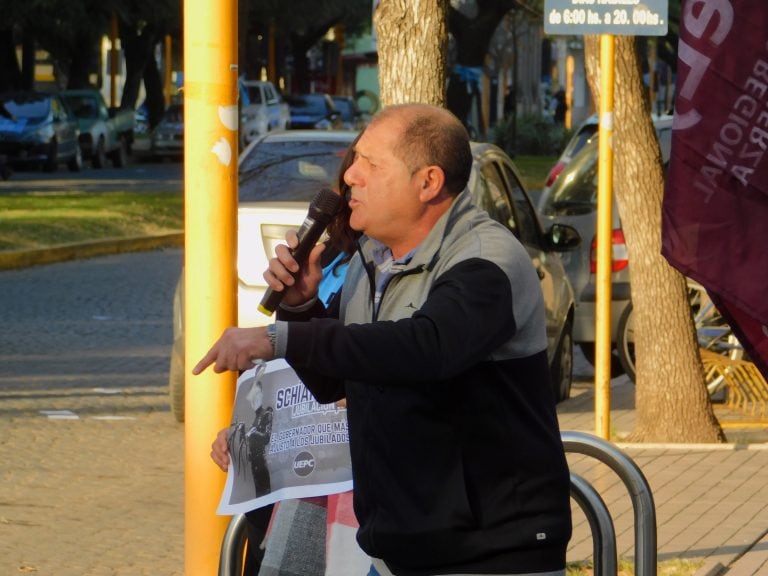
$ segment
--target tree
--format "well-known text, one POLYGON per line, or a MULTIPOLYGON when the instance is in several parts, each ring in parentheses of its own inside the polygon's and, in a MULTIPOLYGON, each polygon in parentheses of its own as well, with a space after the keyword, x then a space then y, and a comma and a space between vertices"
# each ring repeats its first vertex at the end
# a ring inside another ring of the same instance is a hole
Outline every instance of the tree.
POLYGON ((445 90, 447 39, 447 0, 381 0, 374 14, 374 23, 377 35, 379 58, 379 76, 380 96, 382 105, 417 102, 445 106, 445 90))
MULTIPOLYGON (((636 361, 636 425, 630 440, 647 442, 719 442, 725 439, 713 412, 706 388, 684 277, 671 267, 661 255, 661 209, 664 181, 660 150, 651 119, 647 91, 642 81, 639 57, 634 37, 617 36, 615 53, 614 118, 614 157, 613 184, 630 260, 636 361)), ((599 102, 599 42, 596 36, 586 36, 585 43, 587 76, 595 103, 599 102)))
MULTIPOLYGON (((516 6, 517 0, 476 0, 476 11, 472 18, 452 5, 449 8, 449 30, 455 40, 456 52, 456 62, 450 75, 447 91, 448 108, 459 118, 466 123, 474 96, 479 103, 479 75, 485 61, 493 34, 505 14, 516 6), (477 73, 477 81, 472 77, 473 70, 477 73)), ((484 132, 484 127, 479 131, 484 132)))
MULTIPOLYGON (((251 0, 247 12, 252 22, 262 24, 248 26, 244 29, 260 30, 266 38, 269 21, 273 22, 280 50, 291 54, 292 67, 291 92, 308 92, 310 87, 309 63, 307 53, 330 29, 339 24, 343 24, 348 35, 354 35, 369 26, 371 14, 371 0, 293 0, 289 3, 282 0, 251 0)), ((253 70, 252 62, 242 63, 244 70, 253 70)), ((241 43, 248 42, 248 38, 240 38, 241 43)), ((251 54, 250 50, 245 49, 244 53, 251 54)))

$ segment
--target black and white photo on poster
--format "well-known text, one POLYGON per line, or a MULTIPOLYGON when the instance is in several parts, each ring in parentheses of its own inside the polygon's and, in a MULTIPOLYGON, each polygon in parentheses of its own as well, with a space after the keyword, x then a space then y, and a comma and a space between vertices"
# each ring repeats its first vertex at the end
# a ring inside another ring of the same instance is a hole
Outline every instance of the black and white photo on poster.
POLYGON ((217 512, 224 515, 239 514, 285 499, 327 495, 352 490, 346 410, 333 403, 319 404, 300 380, 294 370, 282 359, 268 362, 259 362, 239 377, 229 434, 230 463, 226 482, 217 512))

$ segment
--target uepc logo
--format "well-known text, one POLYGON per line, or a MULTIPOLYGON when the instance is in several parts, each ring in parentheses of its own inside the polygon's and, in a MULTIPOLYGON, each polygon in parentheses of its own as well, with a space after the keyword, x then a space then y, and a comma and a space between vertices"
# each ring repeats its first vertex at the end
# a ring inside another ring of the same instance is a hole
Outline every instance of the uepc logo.
POLYGON ((311 453, 304 451, 296 456, 293 463, 293 467, 294 473, 301 477, 305 477, 309 475, 313 472, 315 465, 315 458, 311 453))

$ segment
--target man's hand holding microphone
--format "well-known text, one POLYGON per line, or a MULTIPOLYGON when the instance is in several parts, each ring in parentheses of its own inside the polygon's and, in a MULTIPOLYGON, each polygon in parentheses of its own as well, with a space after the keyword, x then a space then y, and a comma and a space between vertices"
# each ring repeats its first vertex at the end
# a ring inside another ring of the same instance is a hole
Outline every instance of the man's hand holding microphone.
MULTIPOLYGON (((308 215, 298 232, 291 231, 286 235, 287 245, 277 245, 276 256, 269 261, 269 266, 263 276, 269 287, 258 309, 270 316, 281 302, 288 306, 296 306, 306 303, 316 297, 322 274, 320 257, 326 245, 317 243, 322 233, 338 209, 341 199, 339 195, 329 189, 322 189, 311 203, 308 215)), ((255 359, 270 360, 274 358, 274 348, 266 326, 246 328, 232 327, 227 328, 208 352, 191 371, 196 376, 213 364, 216 373, 232 370, 242 371, 252 368, 255 359)))

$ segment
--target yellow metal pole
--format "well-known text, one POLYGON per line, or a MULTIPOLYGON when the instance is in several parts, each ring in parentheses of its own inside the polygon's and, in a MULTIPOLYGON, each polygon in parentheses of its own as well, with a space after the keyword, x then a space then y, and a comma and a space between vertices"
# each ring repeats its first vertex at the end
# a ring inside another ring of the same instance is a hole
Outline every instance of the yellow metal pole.
POLYGON ((118 64, 117 40, 118 36, 118 23, 116 14, 114 11, 112 14, 110 32, 110 41, 111 45, 110 54, 110 107, 115 108, 117 105, 117 94, 116 79, 118 64))
POLYGON ((217 375, 210 369, 200 376, 191 376, 191 369, 227 327, 236 324, 236 237, 238 129, 238 53, 237 0, 184 0, 184 12, 185 218, 185 372, 186 376, 185 433, 185 576, 209 576, 217 573, 221 542, 229 519, 215 513, 226 476, 214 465, 209 456, 211 443, 218 431, 229 423, 234 395, 235 373, 217 375))
POLYGON ((615 37, 604 33, 600 38, 600 82, 598 162, 597 261, 596 284, 596 331, 595 354, 595 417, 596 435, 606 440, 610 438, 611 309, 611 272, 612 190, 613 151, 612 146, 614 87, 615 37))
POLYGON ((564 124, 565 128, 570 129, 572 126, 572 116, 573 94, 574 85, 573 78, 575 67, 575 60, 573 56, 569 55, 566 60, 566 80, 565 84, 566 104, 566 112, 564 124))
POLYGON ((165 104, 166 108, 171 104, 171 95, 172 56, 172 38, 168 33, 165 37, 165 49, 164 64, 165 62, 164 71, 164 88, 165 104))

